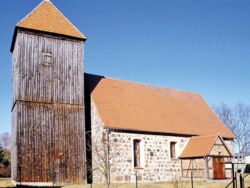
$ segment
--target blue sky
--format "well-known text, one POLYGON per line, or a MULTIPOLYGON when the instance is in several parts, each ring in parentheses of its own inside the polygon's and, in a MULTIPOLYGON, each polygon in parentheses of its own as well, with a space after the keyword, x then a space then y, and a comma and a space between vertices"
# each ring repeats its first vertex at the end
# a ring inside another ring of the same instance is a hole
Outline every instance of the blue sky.
MULTIPOLYGON (((209 105, 224 103, 232 105, 240 102, 250 104, 250 14, 250 0, 128 0, 51 0, 88 39, 85 45, 85 57, 84 64, 86 72, 104 75, 106 76, 186 90, 200 93, 209 105)), ((0 132, 11 131, 11 59, 12 55, 9 51, 15 24, 39 4, 40 0, 10 0, 1 2, 0 11, 0 132)))

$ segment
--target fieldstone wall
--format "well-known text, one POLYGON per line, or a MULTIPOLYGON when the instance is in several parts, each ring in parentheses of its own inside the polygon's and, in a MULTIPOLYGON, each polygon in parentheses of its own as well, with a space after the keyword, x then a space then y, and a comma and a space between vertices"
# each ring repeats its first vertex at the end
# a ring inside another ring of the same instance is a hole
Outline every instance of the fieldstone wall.
POLYGON ((113 183, 128 182, 135 182, 135 176, 136 172, 138 181, 144 182, 157 181, 167 181, 181 176, 181 163, 179 159, 171 159, 170 154, 170 141, 176 141, 176 147, 177 157, 181 152, 188 139, 189 138, 183 137, 162 136, 158 135, 138 134, 114 132, 110 132, 110 143, 112 147, 110 151, 111 161, 112 159, 111 174, 111 180, 113 183), (139 169, 134 168, 133 141, 135 139, 141 140, 141 168, 139 169))

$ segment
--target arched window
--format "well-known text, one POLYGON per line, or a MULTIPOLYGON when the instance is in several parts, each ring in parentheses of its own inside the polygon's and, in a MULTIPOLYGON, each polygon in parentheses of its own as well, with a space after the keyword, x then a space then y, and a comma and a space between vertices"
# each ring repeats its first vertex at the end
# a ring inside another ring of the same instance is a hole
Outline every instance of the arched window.
POLYGON ((172 142, 174 141, 170 142, 170 155, 171 159, 176 159, 176 142, 172 142))

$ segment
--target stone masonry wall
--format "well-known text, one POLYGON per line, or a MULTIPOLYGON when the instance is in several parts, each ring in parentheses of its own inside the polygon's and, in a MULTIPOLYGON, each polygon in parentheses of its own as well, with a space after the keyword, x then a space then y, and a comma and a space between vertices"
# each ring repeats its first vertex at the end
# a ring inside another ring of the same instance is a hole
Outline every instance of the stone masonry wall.
POLYGON ((144 182, 159 181, 166 181, 177 178, 181 176, 181 163, 179 159, 171 159, 170 154, 170 141, 176 141, 176 147, 177 157, 181 152, 183 148, 188 140, 188 138, 184 137, 161 136, 159 135, 137 134, 114 132, 110 132, 110 142, 112 147, 110 152, 110 156, 112 156, 111 177, 111 181, 114 183, 129 182, 135 182, 135 174, 137 170, 138 181, 144 182), (141 140, 141 156, 142 160, 141 164, 141 169, 134 169, 133 142, 134 139, 138 139, 141 140))

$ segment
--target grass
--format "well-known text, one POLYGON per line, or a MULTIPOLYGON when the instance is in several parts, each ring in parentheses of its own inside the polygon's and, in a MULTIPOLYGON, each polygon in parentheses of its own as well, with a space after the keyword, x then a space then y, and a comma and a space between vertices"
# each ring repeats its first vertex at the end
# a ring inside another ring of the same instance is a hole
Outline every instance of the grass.
POLYGON ((0 188, 5 187, 13 187, 12 182, 11 184, 10 178, 0 178, 0 188))
MULTIPOLYGON (((170 182, 165 182, 145 183, 138 183, 138 188, 188 188, 192 187, 190 181, 172 181, 170 182)), ((194 188, 223 188, 231 181, 229 180, 213 181, 209 180, 211 181, 194 181, 194 188)), ((68 188, 107 188, 107 186, 98 184, 93 184, 92 186, 90 185, 66 185, 63 187, 68 188)), ((10 178, 0 178, 0 188, 7 187, 14 187, 11 183, 10 178)), ((131 183, 129 184, 112 184, 108 187, 110 188, 135 188, 135 183, 131 183)), ((250 186, 250 174, 245 180, 245 186, 246 188, 250 186)), ((240 187, 239 184, 238 187, 240 187)))

